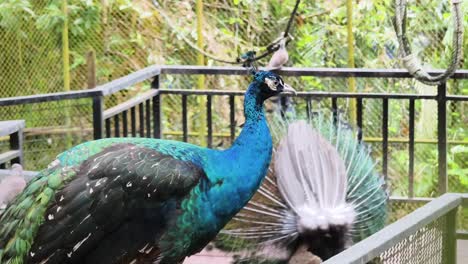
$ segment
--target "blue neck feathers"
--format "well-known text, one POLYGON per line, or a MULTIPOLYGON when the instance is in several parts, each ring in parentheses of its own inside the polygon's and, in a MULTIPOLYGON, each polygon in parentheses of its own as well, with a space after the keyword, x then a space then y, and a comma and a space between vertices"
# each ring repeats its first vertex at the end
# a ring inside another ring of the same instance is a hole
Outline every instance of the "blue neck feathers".
MULTIPOLYGON (((272 149, 272 140, 263 109, 263 98, 257 82, 253 82, 249 87, 244 100, 244 109, 246 121, 240 135, 229 149, 222 151, 206 149, 208 155, 204 155, 203 168, 208 179, 203 181, 193 190, 189 201, 184 203, 190 206, 179 219, 177 223, 191 224, 186 228, 176 228, 173 237, 189 237, 190 251, 197 252, 224 227, 227 223, 252 197, 266 174, 270 162, 272 149)), ((184 250, 180 246, 177 250, 184 250)))
POLYGON ((267 125, 263 107, 263 103, 257 83, 253 82, 249 87, 245 95, 244 102, 244 108, 245 122, 242 130, 239 136, 235 141, 231 149, 241 146, 247 147, 249 152, 255 151, 255 147, 259 146, 263 149, 265 146, 272 145, 270 132, 267 125))
POLYGON ((263 101, 259 89, 258 84, 254 82, 249 87, 244 100, 245 123, 241 133, 230 148, 224 151, 218 152, 218 164, 214 165, 214 169, 217 173, 211 175, 216 175, 217 179, 209 179, 215 182, 221 181, 224 183, 217 188, 211 189, 210 198, 211 206, 218 215, 225 215, 220 220, 228 220, 244 206, 253 195, 258 188, 266 173, 271 159, 272 147, 272 140, 263 109, 263 101), (221 160, 226 162, 219 162, 221 160))

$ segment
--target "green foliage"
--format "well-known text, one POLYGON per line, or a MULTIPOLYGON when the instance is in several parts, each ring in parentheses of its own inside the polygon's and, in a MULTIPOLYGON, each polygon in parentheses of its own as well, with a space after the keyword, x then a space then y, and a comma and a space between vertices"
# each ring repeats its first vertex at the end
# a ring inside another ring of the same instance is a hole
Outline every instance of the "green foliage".
POLYGON ((35 17, 35 13, 31 8, 31 3, 27 0, 4 0, 0 5, 0 27, 2 28, 14 30, 22 23, 22 20, 33 18, 35 17))
POLYGON ((45 8, 45 12, 37 18, 36 25, 38 29, 48 31, 50 30, 58 34, 62 33, 63 24, 66 19, 69 19, 70 31, 73 35, 84 35, 95 26, 99 23, 101 5, 96 4, 88 0, 84 1, 80 1, 75 4, 68 5, 68 16, 64 14, 61 7, 62 3, 62 0, 54 0, 45 8))
POLYGON ((465 145, 458 145, 453 147, 449 150, 448 161, 448 171, 449 177, 454 177, 458 178, 459 183, 461 183, 462 187, 461 191, 468 190, 468 168, 463 166, 463 162, 466 162, 466 157, 468 157, 468 147, 465 145))

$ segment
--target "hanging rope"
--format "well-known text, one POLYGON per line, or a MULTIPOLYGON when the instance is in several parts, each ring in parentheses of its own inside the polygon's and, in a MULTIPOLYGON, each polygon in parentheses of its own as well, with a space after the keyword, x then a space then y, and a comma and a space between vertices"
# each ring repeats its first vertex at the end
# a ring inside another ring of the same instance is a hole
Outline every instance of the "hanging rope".
MULTIPOLYGON (((284 31, 283 37, 277 39, 271 43, 266 47, 266 51, 262 54, 258 56, 249 58, 248 57, 246 61, 239 57, 232 61, 223 59, 211 54, 206 52, 198 47, 198 46, 183 35, 177 35, 192 48, 196 50, 196 51, 213 60, 224 63, 238 65, 246 64, 250 64, 263 58, 271 54, 279 49, 279 42, 283 39, 288 39, 287 44, 291 38, 289 31, 291 27, 292 21, 297 11, 300 0, 296 0, 296 4, 292 12, 285 32, 284 31)), ((162 7, 157 0, 152 0, 153 5, 155 6, 159 13, 161 15, 173 32, 178 32, 173 23, 167 14, 163 11, 162 7)))
POLYGON ((443 83, 454 74, 461 60, 463 39, 463 16, 460 5, 461 0, 452 0, 453 8, 454 31, 453 36, 453 50, 451 63, 444 73, 434 76, 429 75, 423 68, 420 62, 411 51, 411 46, 406 35, 407 5, 407 0, 396 0, 395 13, 395 28, 402 56, 403 65, 416 80, 428 85, 437 85, 443 83))

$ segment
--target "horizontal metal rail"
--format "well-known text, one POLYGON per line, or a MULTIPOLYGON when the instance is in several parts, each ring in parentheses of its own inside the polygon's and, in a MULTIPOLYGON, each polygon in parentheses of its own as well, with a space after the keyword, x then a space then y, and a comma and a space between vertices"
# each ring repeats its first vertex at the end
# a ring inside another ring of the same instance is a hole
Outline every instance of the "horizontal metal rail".
POLYGON ((23 120, 10 120, 8 121, 0 121, 0 137, 6 136, 10 136, 9 135, 25 128, 25 121, 23 120))
POLYGON ((23 131, 25 127, 25 120, 10 120, 8 121, 0 121, 0 137, 8 137, 9 145, 9 150, 3 153, 0 153, 0 169, 6 168, 8 163, 16 163, 23 164, 23 131))
POLYGON ((152 98, 158 94, 159 94, 159 91, 155 89, 151 89, 151 90, 145 92, 141 94, 136 97, 126 101, 118 105, 108 109, 104 111, 103 117, 106 119, 110 118, 127 110, 130 110, 131 108, 136 106, 146 101, 147 100, 152 98))
POLYGON ((447 100, 452 101, 466 101, 467 96, 461 95, 447 95, 446 98, 447 100))
POLYGON ((44 94, 23 96, 14 97, 0 98, 0 106, 18 105, 25 104, 37 103, 55 101, 99 97, 109 95, 128 88, 143 81, 148 80, 160 74, 161 71, 159 66, 150 66, 123 77, 117 79, 96 87, 92 89, 44 94))
MULTIPOLYGON (((75 91, 23 96, 14 97, 0 98, 0 106, 16 105, 34 103, 95 97, 104 96, 118 92, 143 81, 151 79, 160 74, 188 74, 241 75, 249 75, 248 71, 244 68, 240 67, 232 67, 190 66, 179 66, 154 65, 150 66, 92 89, 75 91)), ((344 78, 348 77, 369 78, 411 78, 411 76, 405 69, 363 69, 341 68, 303 68, 285 67, 277 71, 280 74, 287 76, 305 76, 328 77, 344 78)), ((459 70, 450 78, 455 79, 468 79, 468 70, 459 70)), ((461 100, 465 100, 463 96, 452 95, 454 96, 447 96, 448 99, 456 101, 461 100)), ((416 98, 423 99, 427 96, 415 95, 411 95, 405 98, 416 98)), ((431 74, 440 74, 443 70, 434 70, 428 72, 431 74)), ((404 94, 400 95, 396 94, 389 98, 405 96, 404 94)), ((316 95, 327 97, 327 92, 322 95, 316 95)), ((340 92, 335 95, 340 97, 340 92)))
POLYGON ((81 91, 76 91, 62 92, 45 94, 22 96, 14 97, 0 98, 0 106, 20 105, 25 104, 37 103, 55 101, 77 99, 94 97, 102 95, 102 91, 90 90, 79 90, 81 91))
POLYGON ((19 157, 21 154, 22 153, 18 150, 12 150, 2 153, 0 153, 0 164, 3 164, 12 160, 19 157))
POLYGON ((161 66, 153 65, 137 71, 126 76, 107 83, 96 87, 91 90, 99 91, 103 96, 111 94, 127 88, 138 83, 148 80, 161 73, 161 66))
MULTIPOLYGON (((304 76, 327 77, 338 77, 345 78, 349 77, 368 78, 413 78, 406 69, 376 69, 354 68, 307 68, 283 67, 280 70, 274 71, 285 76, 304 76)), ((219 66, 204 66, 182 65, 173 66, 165 65, 161 65, 161 74, 186 74, 190 75, 194 74, 217 75, 250 75, 249 71, 242 67, 233 66, 229 67, 219 66)), ((468 70, 457 70, 455 74, 450 78, 457 79, 468 79, 468 70)), ((445 72, 442 70, 433 70, 428 74, 435 75, 445 72)), ((260 70, 264 70, 265 68, 260 67, 260 70)))
POLYGON ((390 200, 390 202, 395 203, 427 203, 432 201, 436 198, 424 197, 408 197, 392 196, 390 200))
MULTIPOLYGON (((407 94, 396 94, 374 93, 361 93, 339 92, 315 92, 311 91, 309 92, 299 92, 295 95, 287 95, 292 97, 309 98, 309 97, 316 98, 360 98, 367 99, 365 98, 388 99, 417 99, 436 100, 438 95, 429 95, 407 94)), ((159 89, 161 94, 191 95, 229 95, 240 96, 244 95, 245 91, 221 90, 199 90, 177 89, 159 89)), ((463 96, 451 97, 447 96, 447 99, 452 98, 458 101, 468 101, 468 96, 463 96)))
MULTIPOLYGON (((438 143, 436 139, 415 139, 414 142, 416 144, 436 144, 438 143)), ((383 138, 373 137, 363 137, 363 141, 369 143, 380 143, 384 140, 383 138)), ((405 138, 388 138, 388 143, 409 143, 409 140, 405 138)), ((181 136, 185 132, 181 131, 163 131, 163 135, 181 136)), ((468 141, 458 140, 449 140, 448 139, 447 144, 451 144, 468 145, 468 141)), ((214 138, 215 137, 226 137, 226 138, 231 136, 231 134, 226 132, 223 133, 221 132, 217 133, 213 133, 214 138)), ((200 136, 201 134, 202 133, 196 132, 188 132, 189 137, 190 136, 200 136)), ((205 136, 207 135, 205 132, 205 136)))
POLYGON ((451 193, 447 193, 430 202, 424 206, 417 209, 413 212, 381 230, 373 235, 331 258, 323 263, 330 264, 339 264, 348 263, 352 264, 359 263, 366 263, 377 257, 383 252, 432 222, 447 214, 455 209, 462 204, 463 195, 451 193))

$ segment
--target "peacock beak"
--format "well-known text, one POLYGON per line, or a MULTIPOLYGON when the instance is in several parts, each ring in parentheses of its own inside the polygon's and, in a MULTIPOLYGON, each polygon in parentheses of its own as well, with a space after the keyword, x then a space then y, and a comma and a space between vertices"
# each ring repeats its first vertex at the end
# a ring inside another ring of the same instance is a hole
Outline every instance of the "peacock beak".
POLYGON ((298 94, 296 92, 296 90, 295 90, 289 85, 285 83, 283 85, 283 91, 282 89, 281 94, 290 94, 294 95, 298 94))

